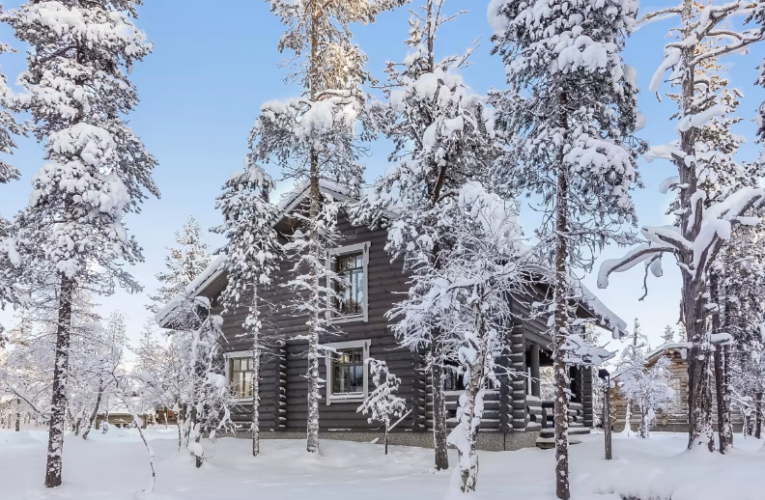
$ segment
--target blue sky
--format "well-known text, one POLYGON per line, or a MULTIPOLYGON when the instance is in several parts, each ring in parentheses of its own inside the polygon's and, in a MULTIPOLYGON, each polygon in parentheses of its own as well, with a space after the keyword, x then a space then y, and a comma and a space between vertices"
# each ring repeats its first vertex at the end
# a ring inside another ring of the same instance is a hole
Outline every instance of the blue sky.
MULTIPOLYGON (((228 0, 214 3, 199 0, 149 1, 140 10, 138 24, 155 44, 154 53, 135 67, 132 75, 142 101, 130 118, 131 125, 160 163, 154 175, 163 198, 145 203, 142 214, 128 218, 128 226, 143 247, 146 262, 133 268, 133 273, 145 287, 145 292, 152 292, 157 284, 153 276, 162 269, 166 248, 174 243, 174 231, 180 229, 188 216, 193 215, 205 229, 221 222, 213 202, 228 174, 241 167, 249 133, 262 102, 295 95, 299 90, 283 81, 288 72, 277 64, 283 59, 276 48, 283 28, 264 0, 228 0)), ((609 289, 597 292, 604 303, 630 323, 638 316, 653 345, 657 345, 665 325, 677 323, 679 305, 679 273, 667 261, 664 278, 651 280, 649 297, 639 303, 642 292, 641 268, 613 277, 609 289)), ((466 82, 479 92, 505 86, 501 59, 490 55, 490 30, 486 17, 487 0, 448 0, 445 7, 451 12, 473 9, 441 30, 437 48, 444 55, 460 52, 480 38, 480 46, 472 58, 473 65, 464 71, 466 82)), ((645 90, 640 96, 640 108, 649 120, 640 137, 656 145, 674 139, 674 124, 668 120, 674 108, 670 100, 661 104, 646 90, 651 77, 661 60, 671 19, 650 25, 633 34, 623 57, 637 69, 639 86, 645 90)), ((382 79, 385 60, 401 60, 406 55, 407 9, 381 15, 376 24, 355 27, 356 41, 369 56, 369 70, 382 79)), ((757 66, 765 54, 765 46, 759 46, 746 56, 732 56, 723 61, 729 69, 732 82, 745 93, 739 113, 745 120, 736 130, 753 141, 755 127, 750 121, 765 92, 753 86, 757 66)), ((22 138, 11 160, 22 172, 23 180, 0 188, 0 212, 8 218, 27 203, 32 175, 42 164, 42 148, 32 140, 22 138)), ((639 164, 645 188, 634 193, 641 225, 667 224, 664 212, 668 198, 658 193, 658 184, 672 173, 671 165, 662 162, 639 164)), ((120 293, 100 300, 102 315, 118 309, 127 315, 133 339, 146 319, 146 296, 120 293)), ((25 46, 14 39, 10 28, 1 26, 0 41, 10 43, 19 53, 0 57, 0 63, 11 84, 25 67, 25 46)), ((386 169, 389 144, 381 142, 372 146, 372 154, 366 160, 368 182, 386 169)), ((743 149, 741 159, 754 159, 759 147, 752 143, 743 149)), ((640 12, 647 12, 671 3, 645 2, 640 12)), ((521 218, 530 234, 535 219, 525 211, 521 218)), ((621 250, 607 248, 604 258, 620 255, 621 250)), ((209 234, 208 241, 214 247, 221 243, 218 236, 209 234)), ((585 283, 596 290, 594 276, 586 276, 585 283)), ((20 4, 18 0, 5 2, 6 10, 20 4)), ((4 322, 10 319, 10 312, 0 313, 4 322)))

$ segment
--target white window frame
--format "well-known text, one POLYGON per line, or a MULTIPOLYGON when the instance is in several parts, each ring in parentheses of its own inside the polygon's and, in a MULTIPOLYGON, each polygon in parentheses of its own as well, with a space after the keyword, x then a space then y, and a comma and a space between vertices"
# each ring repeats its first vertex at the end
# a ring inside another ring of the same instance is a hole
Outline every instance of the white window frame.
MULTIPOLYGON (((333 309, 333 304, 329 304, 327 315, 327 320, 333 323, 338 324, 362 321, 368 323, 369 311, 369 297, 368 293, 369 283, 369 274, 368 270, 369 258, 369 249, 372 243, 367 241, 336 248, 328 251, 332 257, 327 264, 328 269, 333 267, 337 257, 362 251, 363 255, 363 271, 364 275, 363 286, 363 301, 362 306, 363 310, 363 314, 347 315, 337 315, 333 309)), ((329 278, 327 280, 327 288, 332 288, 334 285, 329 278)))
POLYGON ((369 377, 368 362, 371 339, 364 339, 364 340, 340 342, 325 344, 322 346, 331 351, 362 348, 363 391, 359 394, 333 395, 333 361, 332 352, 327 353, 325 358, 326 374, 325 378, 326 380, 326 404, 349 402, 362 402, 367 398, 369 391, 369 377))
MULTIPOLYGON (((233 351, 224 353, 224 359, 226 364, 225 375, 230 388, 233 381, 232 382, 231 360, 236 359, 252 359, 252 350, 241 350, 239 351, 233 351)), ((252 403, 252 396, 242 398, 233 398, 233 401, 240 404, 245 403, 252 403)))

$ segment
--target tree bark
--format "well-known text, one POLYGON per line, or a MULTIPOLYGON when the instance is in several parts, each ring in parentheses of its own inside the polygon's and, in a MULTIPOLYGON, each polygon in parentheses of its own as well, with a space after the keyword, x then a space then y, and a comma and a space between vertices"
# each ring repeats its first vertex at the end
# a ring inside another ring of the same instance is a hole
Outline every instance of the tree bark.
POLYGON ((640 438, 645 439, 649 438, 650 428, 650 423, 648 417, 648 407, 640 407, 641 417, 641 422, 639 428, 638 434, 640 438))
POLYGON ((435 466, 436 470, 444 470, 449 468, 448 456, 447 439, 446 411, 444 389, 444 370, 440 360, 440 346, 434 341, 432 345, 433 353, 433 357, 431 369, 433 397, 433 423, 435 462, 435 466))
POLYGON ((389 421, 386 420, 385 424, 384 443, 384 453, 387 457, 388 453, 388 447, 389 427, 389 421))
MULTIPOLYGON (((309 184, 309 253, 311 260, 309 271, 310 281, 310 290, 308 300, 313 301, 313 310, 309 313, 308 328, 308 341, 307 364, 308 388, 307 401, 308 411, 306 449, 308 453, 319 454, 319 359, 318 351, 319 335, 318 329, 320 320, 319 315, 321 297, 319 291, 319 270, 315 268, 320 257, 319 236, 317 227, 322 205, 320 186, 320 175, 319 154, 312 146, 309 155, 310 167, 309 184)), ((318 23, 323 14, 319 2, 312 2, 311 42, 308 79, 310 88, 310 97, 313 102, 318 97, 320 73, 322 69, 318 67, 319 41, 318 23)))
POLYGON ((176 415, 176 422, 178 430, 178 451, 181 452, 183 445, 183 437, 185 422, 185 405, 178 403, 178 415, 176 415))
POLYGON ((756 439, 760 439, 762 434, 762 402, 763 394, 764 393, 760 392, 755 394, 755 408, 754 431, 754 436, 756 439))
POLYGON ((257 336, 256 336, 253 342, 252 357, 253 366, 252 373, 253 384, 252 391, 253 408, 252 419, 252 453, 253 457, 258 457, 260 449, 259 444, 259 403, 260 399, 259 394, 260 351, 257 336))
MULTIPOLYGON (((718 424, 719 453, 725 454, 732 450, 733 443, 733 437, 730 410, 730 387, 728 383, 726 361, 727 346, 716 346, 713 356, 718 424)), ((714 269, 710 272, 709 281, 710 301, 717 307, 712 313, 712 333, 719 333, 723 331, 722 305, 720 301, 720 276, 718 270, 714 269)))
POLYGON ((94 409, 92 413, 82 437, 85 440, 87 440, 89 434, 96 420, 100 406, 103 394, 103 384, 100 384, 94 409))
MULTIPOLYGON (((554 427, 556 462, 555 474, 556 482, 556 497, 561 500, 570 499, 568 452, 568 433, 569 425, 568 418, 569 402, 568 397, 569 381, 563 348, 568 334, 569 320, 568 303, 567 299, 569 290, 567 234, 568 230, 568 173, 561 150, 558 155, 558 171, 556 205, 556 252, 554 286, 554 328, 552 332, 553 342, 553 364, 555 391, 554 412, 554 427)), ((566 130, 568 126, 566 113, 567 97, 564 93, 558 97, 562 114, 560 124, 561 130, 566 130)))
POLYGON ((319 182, 319 176, 318 153, 313 149, 310 154, 311 166, 310 193, 310 232, 309 253, 312 259, 311 267, 309 271, 311 295, 308 300, 313 301, 313 310, 309 313, 311 316, 308 323, 308 346, 307 361, 308 389, 307 400, 308 409, 306 449, 308 453, 319 454, 319 373, 318 332, 321 297, 319 293, 319 271, 313 267, 320 257, 317 226, 321 207, 321 196, 319 182))
POLYGON ((72 304, 75 291, 75 281, 61 272, 60 277, 60 298, 58 308, 58 322, 56 330, 56 345, 49 432, 45 481, 45 486, 49 488, 57 487, 62 484, 62 460, 64 437, 65 416, 67 401, 66 391, 68 379, 69 356, 72 314, 72 304))
POLYGON ((21 400, 18 398, 16 398, 16 404, 15 425, 15 432, 20 432, 21 414, 20 408, 21 404, 21 400))

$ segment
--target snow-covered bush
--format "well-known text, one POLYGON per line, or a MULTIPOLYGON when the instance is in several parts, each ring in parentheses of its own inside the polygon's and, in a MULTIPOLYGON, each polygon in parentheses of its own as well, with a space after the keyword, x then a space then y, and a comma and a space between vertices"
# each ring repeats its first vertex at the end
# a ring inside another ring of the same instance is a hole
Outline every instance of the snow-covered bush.
POLYGON ((406 401, 396 394, 401 383, 401 379, 388 370, 386 362, 370 358, 364 361, 368 366, 375 388, 356 411, 369 416, 369 423, 377 422, 382 424, 384 428, 384 454, 388 455, 388 437, 391 429, 392 419, 403 415, 406 409, 406 401))

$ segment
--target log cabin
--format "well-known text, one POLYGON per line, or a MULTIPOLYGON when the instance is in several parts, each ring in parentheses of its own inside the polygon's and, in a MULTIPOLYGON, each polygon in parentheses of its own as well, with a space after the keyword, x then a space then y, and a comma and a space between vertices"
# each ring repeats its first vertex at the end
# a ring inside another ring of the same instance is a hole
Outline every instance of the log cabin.
MULTIPOLYGON (((392 261, 386 249, 387 229, 354 226, 342 212, 337 223, 343 242, 334 250, 336 271, 346 277, 351 289, 345 291, 352 305, 332 316, 332 321, 341 333, 320 339, 322 344, 335 350, 319 365, 323 382, 320 411, 320 438, 370 442, 383 434, 381 429, 356 410, 369 392, 371 382, 364 359, 371 357, 385 361, 392 372, 402 379, 398 394, 406 399, 411 412, 391 433, 390 444, 432 447, 432 384, 424 365, 424 355, 399 346, 385 315, 410 287, 401 261, 392 261)), ((499 360, 500 366, 510 367, 512 374, 501 376, 501 386, 487 391, 478 444, 479 449, 499 451, 532 447, 552 437, 552 401, 543 401, 540 392, 540 367, 552 364, 551 343, 545 318, 531 317, 531 299, 510 301, 516 320, 508 337, 508 355, 499 360)), ((305 438, 307 419, 306 341, 295 338, 307 334, 306 319, 297 316, 285 306, 293 299, 292 292, 284 286, 294 273, 291 262, 282 262, 272 285, 260 292, 262 299, 273 306, 265 311, 264 336, 273 339, 272 348, 262 357, 259 382, 261 438, 305 438)), ((243 336, 246 308, 223 314, 224 347, 227 374, 238 403, 235 419, 246 430, 251 419, 252 401, 250 346, 243 336)), ((592 426, 592 368, 571 366, 570 433, 586 433, 592 426)), ((211 300, 214 315, 223 312, 218 298, 226 286, 225 258, 218 258, 186 289, 186 296, 203 296, 211 300)), ((582 300, 577 309, 578 317, 594 319, 598 326, 623 337, 626 324, 581 284, 582 300)), ((288 194, 279 205, 284 215, 274 228, 283 236, 294 230, 293 211, 304 209, 307 185, 288 194)), ((450 371, 446 383, 448 422, 454 426, 458 399, 462 389, 460 378, 450 371)), ((321 190, 324 195, 349 204, 354 202, 334 183, 322 181, 321 190)), ((170 327, 178 301, 173 301, 155 316, 160 326, 170 327)), ((540 284, 538 295, 546 294, 540 284)))
MULTIPOLYGON (((664 357, 670 359, 670 386, 674 392, 673 400, 663 407, 655 410, 656 417, 651 431, 688 433, 688 368, 687 361, 688 349, 685 343, 666 342, 646 355, 646 368, 655 365, 658 360, 664 357)), ((611 417, 612 427, 615 432, 624 432, 627 414, 627 400, 621 393, 619 387, 619 372, 613 375, 614 387, 611 388, 611 417)), ((633 432, 637 430, 640 424, 640 409, 636 403, 632 405, 630 419, 630 428, 633 432)), ((731 411, 731 421, 734 432, 740 432, 743 425, 743 417, 739 412, 731 411)), ((712 379, 711 386, 712 390, 713 428, 717 431, 717 411, 714 375, 711 375, 712 379)))

